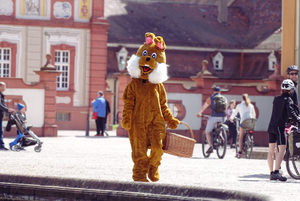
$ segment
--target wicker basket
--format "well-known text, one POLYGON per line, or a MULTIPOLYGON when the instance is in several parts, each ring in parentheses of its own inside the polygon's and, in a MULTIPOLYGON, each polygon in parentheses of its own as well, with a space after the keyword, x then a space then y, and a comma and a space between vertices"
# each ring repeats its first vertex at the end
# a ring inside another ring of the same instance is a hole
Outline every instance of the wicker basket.
POLYGON ((178 134, 172 133, 166 133, 166 136, 163 142, 164 147, 163 148, 165 153, 181 157, 191 158, 193 154, 194 146, 196 142, 194 139, 194 135, 192 130, 187 123, 183 122, 180 122, 180 124, 184 124, 185 125, 189 128, 191 135, 192 138, 189 138, 178 134))

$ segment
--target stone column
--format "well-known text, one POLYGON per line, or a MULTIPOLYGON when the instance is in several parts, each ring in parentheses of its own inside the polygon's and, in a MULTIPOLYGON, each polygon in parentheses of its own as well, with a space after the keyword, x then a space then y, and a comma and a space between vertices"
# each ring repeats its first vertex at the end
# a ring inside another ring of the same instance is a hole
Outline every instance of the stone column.
POLYGON ((44 67, 42 67, 40 71, 33 71, 40 76, 40 82, 44 84, 45 90, 45 97, 44 116, 44 120, 43 131, 42 136, 47 137, 57 137, 57 131, 58 129, 56 123, 56 86, 57 76, 61 74, 63 72, 57 71, 56 72, 56 68, 51 64, 51 55, 48 54, 46 57, 47 58, 47 62, 44 67))
POLYGON ((118 78, 119 82, 118 87, 118 100, 117 104, 118 112, 118 117, 119 123, 118 121, 119 126, 117 128, 116 134, 117 136, 128 137, 128 131, 121 127, 122 115, 123 111, 124 103, 122 99, 122 96, 125 89, 127 85, 130 81, 131 80, 131 76, 127 73, 123 73, 121 72, 119 73, 115 73, 114 76, 118 78))

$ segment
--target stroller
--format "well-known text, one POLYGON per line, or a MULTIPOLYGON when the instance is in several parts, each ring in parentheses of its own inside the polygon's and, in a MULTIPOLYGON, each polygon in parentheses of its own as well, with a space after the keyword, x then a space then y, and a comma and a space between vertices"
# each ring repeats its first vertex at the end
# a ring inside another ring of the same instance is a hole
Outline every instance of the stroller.
POLYGON ((32 131, 29 129, 33 126, 26 126, 24 122, 20 119, 19 114, 17 111, 15 114, 9 113, 9 119, 6 127, 6 131, 10 131, 11 130, 11 126, 15 124, 17 129, 17 131, 19 131, 23 134, 21 138, 19 139, 17 144, 11 147, 12 151, 17 151, 17 152, 21 150, 25 147, 32 146, 37 144, 38 145, 34 147, 35 152, 40 152, 43 142, 35 135, 33 131, 32 131), (24 135, 29 135, 34 139, 29 139, 24 135))

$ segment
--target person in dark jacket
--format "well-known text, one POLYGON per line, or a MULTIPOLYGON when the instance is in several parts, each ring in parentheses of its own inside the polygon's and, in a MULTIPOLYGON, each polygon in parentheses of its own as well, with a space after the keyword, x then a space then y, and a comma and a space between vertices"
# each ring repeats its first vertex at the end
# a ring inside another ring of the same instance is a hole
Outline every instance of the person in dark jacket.
POLYGON ((3 93, 6 89, 6 84, 4 82, 0 82, 0 126, 1 124, 0 133, 0 151, 4 151, 9 150, 4 146, 3 137, 3 133, 4 133, 2 124, 2 120, 4 116, 4 112, 12 112, 13 114, 14 110, 15 109, 9 108, 7 108, 5 104, 4 98, 4 94, 3 93))
POLYGON ((284 177, 279 173, 280 166, 284 156, 287 142, 286 137, 285 130, 285 126, 289 119, 292 118, 294 122, 298 123, 300 126, 300 120, 299 113, 297 107, 291 97, 291 94, 294 87, 293 80, 287 79, 282 82, 281 87, 282 91, 282 95, 275 97, 273 101, 273 106, 271 118, 268 129, 269 137, 269 142, 268 163, 270 171, 270 180, 276 180, 285 181, 288 179, 284 177), (275 162, 275 171, 273 171, 273 157, 276 144, 277 143, 279 151, 276 157, 275 162))
POLYGON ((107 124, 107 117, 110 112, 110 106, 108 100, 104 98, 106 103, 106 109, 105 124, 105 133, 108 137, 108 134, 107 129, 108 131, 107 124))

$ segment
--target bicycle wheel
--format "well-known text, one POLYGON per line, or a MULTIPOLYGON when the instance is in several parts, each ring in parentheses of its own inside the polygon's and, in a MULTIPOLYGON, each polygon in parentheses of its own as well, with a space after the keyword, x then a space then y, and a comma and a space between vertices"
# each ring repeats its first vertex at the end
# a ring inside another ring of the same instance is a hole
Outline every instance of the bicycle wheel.
POLYGON ((208 158, 210 155, 211 154, 206 154, 206 152, 209 148, 210 147, 207 140, 206 136, 206 132, 204 130, 202 137, 202 150, 204 158, 208 158))
POLYGON ((300 156, 296 156, 294 157, 290 156, 290 154, 291 153, 287 152, 287 156, 286 167, 288 174, 293 178, 299 180, 300 178, 300 156))
POLYGON ((217 144, 216 148, 217 152, 217 157, 218 155, 219 159, 223 159, 226 153, 227 141, 227 136, 225 131, 222 127, 218 132, 216 136, 217 140, 217 144))
POLYGON ((252 155, 253 147, 253 136, 248 133, 246 133, 244 145, 246 158, 250 159, 252 155))

